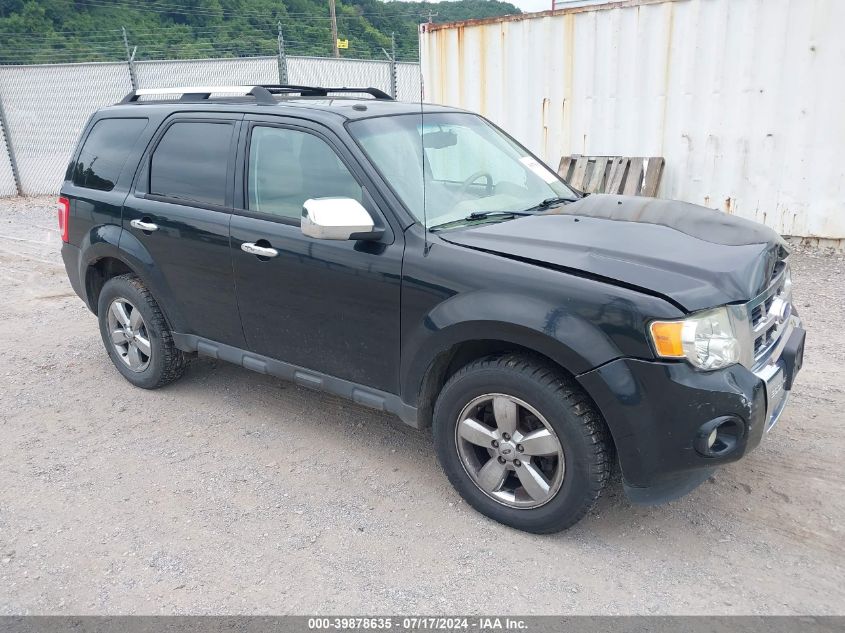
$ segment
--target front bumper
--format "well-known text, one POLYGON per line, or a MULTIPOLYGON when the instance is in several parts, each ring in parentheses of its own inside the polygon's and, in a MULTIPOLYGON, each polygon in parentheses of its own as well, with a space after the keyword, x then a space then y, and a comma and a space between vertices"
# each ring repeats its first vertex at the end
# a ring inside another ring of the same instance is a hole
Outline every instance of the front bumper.
POLYGON ((627 493, 633 502, 660 503, 686 494, 706 479, 715 467, 738 460, 759 444, 764 434, 773 428, 784 410, 792 380, 800 368, 804 334, 799 318, 794 314, 776 346, 751 369, 738 365, 711 372, 702 372, 683 362, 660 362, 632 359, 619 359, 579 376, 578 380, 591 396, 604 416, 614 440, 627 493), (702 429, 718 418, 731 418, 741 430, 729 452, 715 456, 702 454, 696 444, 702 429))
POLYGON ((770 431, 778 421, 786 405, 795 378, 803 365, 803 353, 805 334, 798 316, 794 315, 790 318, 783 335, 774 347, 754 368, 754 374, 764 382, 766 390, 767 402, 767 414, 765 426, 765 432, 770 431))

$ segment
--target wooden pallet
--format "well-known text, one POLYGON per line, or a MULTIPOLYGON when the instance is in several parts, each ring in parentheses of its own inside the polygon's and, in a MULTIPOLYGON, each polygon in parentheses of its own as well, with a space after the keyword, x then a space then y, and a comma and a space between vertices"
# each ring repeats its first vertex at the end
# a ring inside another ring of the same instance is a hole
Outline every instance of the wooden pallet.
POLYGON ((590 193, 604 193, 655 197, 659 186, 665 162, 664 157, 628 157, 571 155, 562 157, 559 165, 558 174, 572 186, 578 190, 590 193))

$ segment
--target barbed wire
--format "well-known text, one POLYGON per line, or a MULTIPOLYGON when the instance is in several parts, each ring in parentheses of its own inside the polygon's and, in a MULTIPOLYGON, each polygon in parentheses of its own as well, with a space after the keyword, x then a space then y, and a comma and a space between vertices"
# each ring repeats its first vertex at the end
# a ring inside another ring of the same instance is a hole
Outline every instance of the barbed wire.
MULTIPOLYGON (((130 39, 130 47, 138 46, 138 53, 169 48, 177 49, 181 48, 208 47, 218 50, 230 49, 235 50, 245 50, 256 47, 269 47, 277 52, 275 34, 272 38, 242 42, 235 42, 219 43, 212 40, 201 40, 171 42, 156 40, 130 39)), ((112 42, 74 42, 72 46, 15 46, 15 53, 19 56, 30 54, 64 52, 77 54, 89 51, 116 51, 120 56, 125 57, 125 50, 122 39, 117 39, 112 42)), ((331 47, 330 41, 301 40, 284 38, 286 49, 297 46, 318 47, 331 47)), ((377 51, 383 56, 383 47, 376 43, 362 42, 350 42, 350 47, 365 48, 377 51)))
MULTIPOLYGON (((278 52, 270 46, 247 50, 242 46, 219 46, 191 44, 192 49, 188 55, 180 46, 167 46, 151 47, 138 50, 138 55, 144 53, 142 57, 136 57, 136 63, 142 63, 148 61, 188 61, 192 60, 264 57, 270 58, 278 56, 278 52)), ((87 48, 83 51, 75 50, 24 50, 13 56, 0 57, 0 65, 17 65, 26 66, 47 63, 77 63, 100 62, 127 63, 125 52, 116 46, 110 47, 87 48)), ((286 54, 288 58, 303 57, 328 57, 332 54, 330 45, 322 43, 304 42, 291 43, 289 47, 286 41, 286 54)), ((384 53, 380 48, 357 45, 351 45, 338 60, 385 61, 384 53)), ((418 61, 418 56, 397 54, 397 62, 414 63, 418 61)))

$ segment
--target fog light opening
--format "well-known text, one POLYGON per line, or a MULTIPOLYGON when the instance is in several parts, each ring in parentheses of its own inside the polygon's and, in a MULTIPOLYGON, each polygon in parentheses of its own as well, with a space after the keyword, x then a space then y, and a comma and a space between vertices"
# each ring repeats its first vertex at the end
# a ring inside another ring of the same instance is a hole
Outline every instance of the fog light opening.
POLYGON ((707 444, 707 449, 712 449, 717 439, 718 433, 718 429, 714 428, 710 433, 708 437, 707 444))
POLYGON ((723 457, 729 455, 737 446, 743 432, 743 423, 738 419, 731 416, 724 416, 709 421, 699 428, 695 442, 695 448, 702 455, 708 457, 723 457))

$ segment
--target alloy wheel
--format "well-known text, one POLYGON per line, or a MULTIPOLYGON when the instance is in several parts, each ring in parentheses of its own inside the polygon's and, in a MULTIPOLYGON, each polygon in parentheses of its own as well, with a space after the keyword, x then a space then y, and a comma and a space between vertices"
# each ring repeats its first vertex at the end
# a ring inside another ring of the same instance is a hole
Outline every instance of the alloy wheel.
POLYGON ((455 430, 456 446, 463 466, 473 483, 488 496, 506 506, 527 509, 543 506, 556 495, 563 481, 565 469, 565 460, 562 446, 556 434, 545 418, 535 409, 524 401, 506 394, 485 394, 470 401, 460 413, 455 430))
POLYGON ((140 312, 131 302, 124 298, 116 298, 110 303, 108 311, 108 325, 110 338, 114 348, 118 355, 128 368, 136 372, 143 372, 149 365, 152 353, 149 334, 146 325, 140 312))

